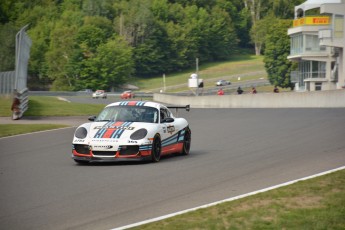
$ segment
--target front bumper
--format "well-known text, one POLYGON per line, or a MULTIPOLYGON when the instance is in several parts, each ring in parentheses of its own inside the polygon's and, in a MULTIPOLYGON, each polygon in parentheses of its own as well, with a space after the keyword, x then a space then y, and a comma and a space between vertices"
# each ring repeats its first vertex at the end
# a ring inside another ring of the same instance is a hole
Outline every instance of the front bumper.
POLYGON ((116 157, 109 157, 83 156, 76 156, 72 154, 72 159, 76 160, 77 161, 90 162, 88 163, 99 162, 138 162, 151 160, 151 156, 130 157, 120 157, 122 158, 116 157))

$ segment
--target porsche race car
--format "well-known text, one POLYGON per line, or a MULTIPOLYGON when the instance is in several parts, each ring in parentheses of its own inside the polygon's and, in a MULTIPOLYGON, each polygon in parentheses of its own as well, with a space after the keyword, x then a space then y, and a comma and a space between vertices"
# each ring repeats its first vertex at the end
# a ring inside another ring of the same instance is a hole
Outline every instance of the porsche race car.
POLYGON ((191 132, 187 119, 174 117, 170 109, 173 108, 177 109, 183 108, 189 111, 189 105, 182 107, 167 107, 159 103, 146 101, 122 101, 109 104, 103 109, 98 116, 89 117, 90 122, 80 125, 75 131, 73 140, 72 157, 74 161, 80 164, 92 162, 132 161, 139 161, 146 160, 154 162, 158 162, 162 156, 173 153, 177 153, 185 155, 189 154, 191 143, 191 132))

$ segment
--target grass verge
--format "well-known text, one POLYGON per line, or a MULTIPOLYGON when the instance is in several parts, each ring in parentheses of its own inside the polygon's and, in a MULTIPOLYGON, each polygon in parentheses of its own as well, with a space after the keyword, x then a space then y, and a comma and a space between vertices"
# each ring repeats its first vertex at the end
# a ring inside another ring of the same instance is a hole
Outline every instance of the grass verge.
MULTIPOLYGON (((105 106, 101 104, 92 104, 72 103, 60 100, 55 97, 45 96, 29 96, 29 109, 25 112, 25 116, 77 116, 98 114, 105 106)), ((1 97, 0 104, 0 116, 11 116, 11 109, 10 111, 12 101, 10 97, 1 97)))
POLYGON ((44 124, 43 124, 0 124, 0 137, 3 137, 15 135, 28 133, 40 131, 55 129, 59 128, 68 127, 67 125, 44 124))
MULTIPOLYGON (((104 105, 98 104, 91 104, 71 103, 64 101, 59 100, 55 97, 43 96, 29 96, 29 109, 25 112, 25 116, 78 116, 98 114, 104 107, 104 105)), ((0 124, 0 137, 15 135, 53 129, 67 127, 67 125, 49 124, 0 124)), ((0 116, 11 116, 11 110, 10 110, 12 101, 11 97, 1 97, 0 104, 0 116)))
POLYGON ((158 229, 171 230, 180 229, 199 230, 203 229, 207 230, 230 229, 298 229, 345 229, 345 170, 341 170, 330 174, 297 183, 270 191, 234 201, 221 204, 208 208, 202 209, 160 221, 136 227, 131 229, 152 230, 158 229))

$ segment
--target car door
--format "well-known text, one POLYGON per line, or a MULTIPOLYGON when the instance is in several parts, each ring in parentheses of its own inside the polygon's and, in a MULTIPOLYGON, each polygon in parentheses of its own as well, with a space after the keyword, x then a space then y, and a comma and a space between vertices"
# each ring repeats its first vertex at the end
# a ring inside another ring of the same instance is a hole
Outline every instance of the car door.
POLYGON ((177 136, 175 135, 178 131, 178 130, 175 126, 175 122, 165 122, 167 118, 169 118, 173 119, 171 112, 166 108, 161 106, 160 111, 160 123, 162 130, 161 136, 162 144, 162 153, 169 153, 174 152, 175 148, 175 145, 177 141, 177 136))

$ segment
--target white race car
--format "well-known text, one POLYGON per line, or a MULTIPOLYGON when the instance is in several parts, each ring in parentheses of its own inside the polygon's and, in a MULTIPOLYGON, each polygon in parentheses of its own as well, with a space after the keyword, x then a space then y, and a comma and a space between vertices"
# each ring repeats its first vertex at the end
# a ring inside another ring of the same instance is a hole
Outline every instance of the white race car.
POLYGON ((92 94, 92 98, 95 99, 101 98, 106 99, 107 97, 107 95, 105 91, 103 90, 97 90, 92 94))
POLYGON ((147 160, 155 162, 159 161, 161 156, 166 154, 177 153, 185 155, 189 154, 191 143, 191 132, 188 122, 183 118, 176 118, 168 108, 183 108, 189 111, 189 105, 182 107, 167 107, 159 103, 144 101, 122 101, 107 105, 98 116, 88 117, 91 122, 80 125, 75 131, 73 141, 72 157, 76 163, 125 161, 136 161, 147 160))

